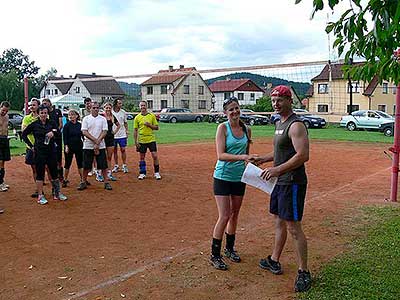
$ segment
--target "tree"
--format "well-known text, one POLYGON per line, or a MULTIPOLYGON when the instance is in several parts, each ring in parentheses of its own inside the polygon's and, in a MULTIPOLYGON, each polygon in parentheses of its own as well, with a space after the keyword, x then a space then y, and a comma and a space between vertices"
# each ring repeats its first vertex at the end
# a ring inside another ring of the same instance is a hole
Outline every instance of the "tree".
POLYGON ((243 107, 245 108, 252 109, 253 111, 258 112, 271 112, 273 111, 271 99, 269 96, 264 96, 258 99, 257 100, 255 105, 247 105, 243 107))
POLYGON ((0 57, 0 74, 7 74, 13 71, 15 71, 20 81, 25 77, 31 77, 37 74, 40 68, 35 66, 35 61, 29 61, 29 56, 23 54, 22 50, 14 48, 10 48, 5 50, 0 57))
POLYGON ((0 101, 6 100, 10 102, 12 109, 21 110, 24 104, 24 92, 23 83, 19 79, 17 74, 14 70, 6 74, 0 74, 0 101))
MULTIPOLYGON (((348 66, 344 69, 346 77, 349 73, 352 78, 360 80, 369 81, 376 75, 382 80, 392 81, 396 84, 400 84, 400 65, 396 60, 394 54, 400 44, 400 5, 398 0, 371 0, 367 1, 355 0, 349 0, 349 7, 336 22, 329 22, 325 29, 327 33, 333 32, 335 39, 333 47, 337 48, 339 56, 345 53, 345 61, 347 62, 354 57, 360 57, 365 59, 365 63, 348 66), (372 28, 368 28, 368 20, 372 20, 372 28)), ((323 9, 327 3, 332 11, 342 1, 338 0, 313 0, 313 10, 312 17, 317 12, 323 9)), ((303 0, 296 0, 296 5, 303 0)))

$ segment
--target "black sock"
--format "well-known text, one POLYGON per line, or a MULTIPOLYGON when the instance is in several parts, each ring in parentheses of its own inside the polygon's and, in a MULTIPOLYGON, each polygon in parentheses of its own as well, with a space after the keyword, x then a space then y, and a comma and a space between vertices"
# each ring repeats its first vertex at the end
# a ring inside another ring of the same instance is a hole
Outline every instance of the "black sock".
POLYGON ((2 168, 0 170, 0 184, 3 184, 4 182, 5 170, 6 169, 2 168))
POLYGON ((231 250, 235 249, 234 248, 235 238, 235 234, 231 234, 225 233, 226 237, 226 249, 231 250))
POLYGON ((212 247, 211 252, 213 256, 221 256, 221 248, 222 240, 217 239, 213 238, 212 243, 212 247))
POLYGON ((159 165, 154 165, 154 171, 155 173, 159 173, 159 165))

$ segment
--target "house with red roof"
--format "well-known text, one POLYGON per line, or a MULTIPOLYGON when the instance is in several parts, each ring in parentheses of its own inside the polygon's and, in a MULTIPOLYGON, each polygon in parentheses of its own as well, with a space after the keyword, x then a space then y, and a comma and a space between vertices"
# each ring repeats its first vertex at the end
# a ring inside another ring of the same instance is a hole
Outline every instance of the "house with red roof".
MULTIPOLYGON (((358 81, 344 78, 343 63, 326 64, 321 73, 311 79, 312 83, 312 88, 307 92, 308 100, 308 108, 309 112, 340 114, 347 114, 350 110, 350 93, 352 97, 353 108, 352 111, 359 110, 379 110, 393 115, 395 111, 396 86, 392 83, 385 81, 380 82, 377 75, 369 82, 358 81)), ((361 64, 364 62, 358 62, 355 64, 361 64)))
POLYGON ((261 88, 250 79, 232 79, 228 78, 225 80, 219 80, 212 83, 209 87, 211 91, 214 95, 214 109, 217 111, 223 111, 223 101, 232 97, 238 98, 240 105, 252 105, 256 104, 256 100, 260 98, 264 95, 264 90, 261 88))
POLYGON ((142 83, 141 88, 142 99, 146 100, 150 109, 157 110, 169 107, 182 108, 187 108, 195 112, 208 112, 212 106, 212 100, 213 94, 204 80, 194 67, 186 68, 182 64, 178 69, 174 69, 172 65, 166 70, 161 70, 142 83))

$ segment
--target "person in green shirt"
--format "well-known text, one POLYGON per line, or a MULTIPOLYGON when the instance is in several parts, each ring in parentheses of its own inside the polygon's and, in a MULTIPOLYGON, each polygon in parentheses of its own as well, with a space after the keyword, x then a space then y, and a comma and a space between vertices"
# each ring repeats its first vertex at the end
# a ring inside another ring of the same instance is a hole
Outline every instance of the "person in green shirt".
POLYGON ((159 161, 157 151, 156 138, 155 140, 154 130, 158 130, 159 128, 155 115, 147 110, 147 102, 142 100, 139 104, 140 109, 140 113, 134 118, 134 140, 136 147, 138 153, 139 151, 139 174, 138 179, 141 180, 145 179, 146 175, 146 165, 145 156, 148 148, 151 153, 153 159, 154 171, 154 176, 156 180, 160 180, 161 176, 159 170, 159 161))

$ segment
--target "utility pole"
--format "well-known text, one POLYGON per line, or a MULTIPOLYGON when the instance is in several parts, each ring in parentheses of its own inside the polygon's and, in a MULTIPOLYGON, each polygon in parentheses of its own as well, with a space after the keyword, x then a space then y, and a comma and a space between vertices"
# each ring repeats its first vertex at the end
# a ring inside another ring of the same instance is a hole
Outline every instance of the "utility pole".
MULTIPOLYGON (((350 106, 348 114, 349 114, 350 116, 353 111, 353 97, 352 86, 352 82, 350 76, 350 74, 348 74, 348 84, 349 90, 350 96, 349 94, 350 100, 349 98, 350 102, 350 106)), ((351 58, 349 58, 348 65, 350 65, 351 66, 353 62, 353 59, 351 58)))

